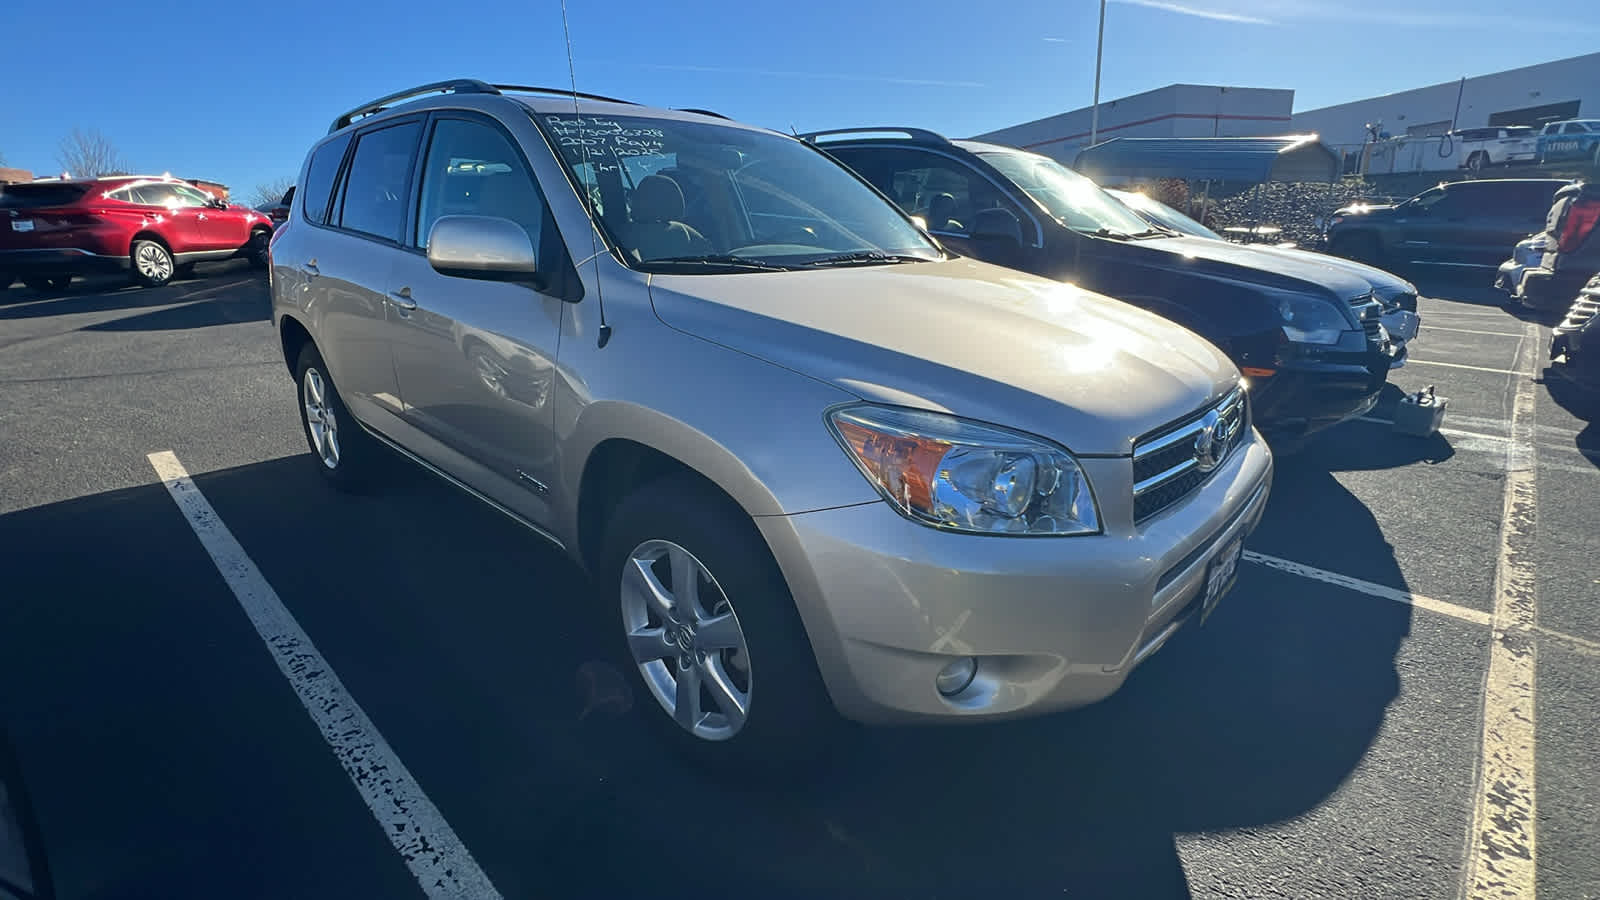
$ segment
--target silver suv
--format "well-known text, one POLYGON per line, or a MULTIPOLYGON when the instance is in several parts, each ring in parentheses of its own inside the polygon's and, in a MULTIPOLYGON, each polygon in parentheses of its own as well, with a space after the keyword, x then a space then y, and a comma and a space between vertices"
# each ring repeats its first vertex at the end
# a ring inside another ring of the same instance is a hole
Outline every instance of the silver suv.
POLYGON ((1232 584, 1242 545, 1266 504, 1273 459, 1250 423, 1248 398, 1236 368, 1212 345, 1162 318, 1071 286, 951 255, 875 189, 805 142, 705 113, 654 109, 588 95, 460 81, 408 90, 342 115, 306 158, 290 215, 271 241, 273 318, 299 391, 303 425, 321 473, 338 488, 381 480, 384 444, 560 546, 591 573, 618 631, 617 651, 654 698, 661 730, 713 759, 790 757, 836 722, 949 721, 1042 713, 1103 699, 1186 621, 1203 618, 1232 584))

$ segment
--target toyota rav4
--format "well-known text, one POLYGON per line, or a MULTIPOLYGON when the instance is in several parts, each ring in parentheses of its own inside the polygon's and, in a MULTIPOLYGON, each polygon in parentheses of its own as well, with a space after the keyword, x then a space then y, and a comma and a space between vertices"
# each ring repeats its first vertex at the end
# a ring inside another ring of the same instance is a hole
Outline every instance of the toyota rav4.
MULTIPOLYGON (((1072 286, 949 255, 867 183, 803 141, 702 113, 654 109, 587 95, 459 81, 402 91, 343 114, 307 157, 289 216, 271 242, 273 315, 315 466, 336 487, 373 483, 380 445, 390 447, 564 549, 591 572, 613 624, 617 654, 651 698, 648 714, 668 735, 703 754, 773 760, 809 745, 838 713, 862 722, 973 720, 1042 713, 1103 699, 1186 621, 1204 619, 1227 590, 1268 495, 1273 458, 1250 424, 1250 399, 1233 364, 1204 339, 1151 314, 1072 286)), ((506 601, 551 604, 534 573, 506 601)))

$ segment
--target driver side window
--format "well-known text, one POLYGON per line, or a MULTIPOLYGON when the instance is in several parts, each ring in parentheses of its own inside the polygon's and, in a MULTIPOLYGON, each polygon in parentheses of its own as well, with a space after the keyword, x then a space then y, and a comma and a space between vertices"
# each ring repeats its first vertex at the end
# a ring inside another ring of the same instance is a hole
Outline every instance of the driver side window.
POLYGON ((539 248, 542 226, 546 218, 546 202, 517 150, 498 129, 483 122, 464 119, 442 119, 437 122, 428 146, 422 177, 419 212, 413 245, 426 249, 431 228, 440 217, 450 215, 492 216, 511 220, 524 228, 534 248, 539 248))
POLYGON ((196 189, 183 185, 174 184, 169 186, 176 199, 176 207, 204 207, 211 201, 211 197, 196 189))

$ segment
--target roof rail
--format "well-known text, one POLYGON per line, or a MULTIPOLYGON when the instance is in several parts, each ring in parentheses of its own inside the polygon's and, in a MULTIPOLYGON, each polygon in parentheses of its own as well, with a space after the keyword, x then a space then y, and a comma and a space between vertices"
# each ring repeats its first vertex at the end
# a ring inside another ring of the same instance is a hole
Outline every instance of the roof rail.
POLYGON ((890 126, 866 127, 835 129, 811 132, 799 135, 800 139, 813 143, 820 143, 817 139, 826 136, 849 135, 885 134, 903 135, 913 140, 939 144, 949 144, 948 139, 937 133, 924 129, 890 126))
POLYGON ((703 115, 723 119, 729 119, 729 117, 720 113, 711 110, 699 108, 678 108, 674 111, 686 112, 703 115))
POLYGON ((552 88, 522 85, 500 84, 495 84, 489 86, 502 92, 536 93, 541 94, 567 96, 597 101, 633 105, 640 105, 635 102, 601 95, 579 92, 565 88, 552 88))
POLYGON ((495 86, 473 79, 452 79, 452 80, 430 83, 382 97, 355 108, 337 117, 329 129, 330 134, 345 127, 358 118, 375 113, 394 103, 437 92, 499 94, 495 86))

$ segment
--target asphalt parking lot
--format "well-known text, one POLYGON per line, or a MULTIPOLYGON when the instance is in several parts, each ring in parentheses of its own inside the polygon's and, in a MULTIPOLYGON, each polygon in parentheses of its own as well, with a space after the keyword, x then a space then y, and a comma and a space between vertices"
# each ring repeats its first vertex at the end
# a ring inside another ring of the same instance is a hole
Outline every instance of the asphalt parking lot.
POLYGON ((13 289, 0 294, 0 676, 4 737, 28 795, 58 897, 448 897, 470 861, 501 896, 896 897, 1377 897, 1600 896, 1600 704, 1600 398, 1544 367, 1549 328, 1506 312, 1475 282, 1424 281, 1423 332, 1378 409, 1280 462, 1273 497, 1236 588, 1205 626, 1184 631, 1107 702, 1069 714, 987 727, 872 731, 822 780, 752 786, 716 778, 659 752, 640 718, 655 713, 614 667, 607 606, 593 601, 575 569, 525 531, 420 473, 403 470, 390 491, 360 498, 331 494, 312 467, 258 274, 234 264, 153 291, 83 283, 58 296, 13 289), (391 755, 348 746, 300 699, 235 592, 248 569, 288 614, 391 755), (220 569, 151 459, 178 462, 242 553, 220 569), (1432 384, 1451 401, 1444 432, 1427 440, 1394 435, 1386 423, 1400 394, 1432 384), (362 800, 374 780, 403 805, 423 796, 460 847, 428 846, 362 800))

